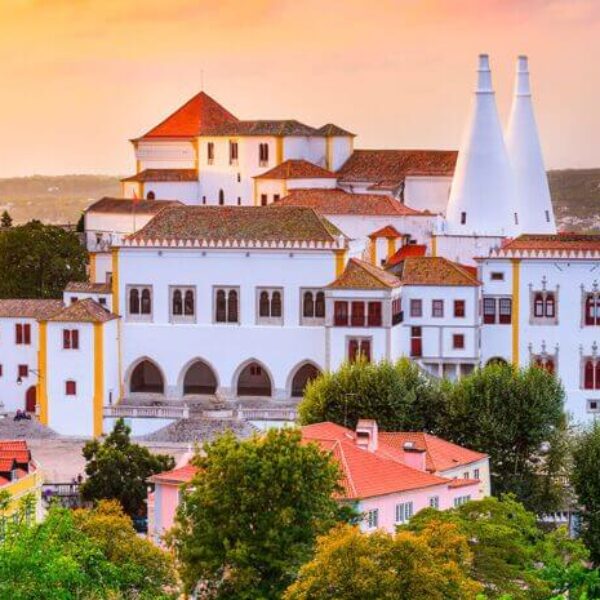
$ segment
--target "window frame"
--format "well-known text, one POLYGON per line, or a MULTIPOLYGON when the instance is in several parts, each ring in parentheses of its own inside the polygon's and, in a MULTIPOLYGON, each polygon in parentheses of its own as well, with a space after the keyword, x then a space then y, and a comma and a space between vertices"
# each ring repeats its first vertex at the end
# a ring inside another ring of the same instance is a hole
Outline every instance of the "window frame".
POLYGON ((234 139, 229 139, 229 166, 237 166, 239 163, 239 144, 238 140, 234 139))
POLYGON ((215 160, 215 146, 214 142, 207 142, 207 165, 213 165, 215 160))
POLYGON ((422 318, 423 314, 423 300, 421 299, 411 298, 409 304, 409 310, 411 318, 422 318))
POLYGON ((195 323, 197 319, 197 314, 198 310, 197 303, 197 290, 195 285, 169 285, 168 290, 169 319, 171 323, 195 323), (174 297, 176 292, 181 292, 182 314, 175 314, 174 307, 174 297), (193 295, 193 313, 190 315, 186 313, 186 294, 191 291, 193 295))
POLYGON ((65 380, 65 396, 77 396, 77 383, 75 380, 69 379, 70 380, 65 380))
POLYGON ((225 285, 212 285, 212 305, 211 309, 212 317, 212 323, 216 325, 223 326, 229 325, 230 326, 241 325, 241 295, 239 286, 225 285), (217 295, 220 289, 225 292, 225 320, 217 320, 217 295), (230 307, 230 296, 231 292, 235 292, 237 295, 236 302, 237 320, 230 320, 230 316, 231 312, 230 307))
POLYGON ((325 291, 321 288, 300 288, 300 324, 304 326, 317 326, 324 325, 327 313, 327 307, 325 295, 325 291), (308 316, 305 313, 305 294, 311 294, 312 298, 312 311, 308 311, 312 314, 308 316), (317 316, 317 304, 319 301, 318 295, 321 295, 323 312, 322 316, 317 316))
POLYGON ((395 508, 395 524, 404 524, 408 523, 414 514, 414 501, 403 501, 405 502, 396 503, 395 508))
POLYGON ((465 337, 464 333, 454 334, 453 332, 452 337, 452 349, 455 350, 464 350, 465 348, 465 337))
POLYGON ((154 300, 154 291, 152 285, 144 284, 128 284, 126 287, 126 317, 128 322, 153 322, 154 300), (131 305, 130 303, 131 293, 134 289, 138 291, 139 312, 131 312, 131 305), (143 293, 147 289, 150 295, 150 313, 142 313, 143 293))
POLYGON ((373 508, 366 511, 365 518, 366 526, 368 530, 373 530, 379 527, 379 508, 373 508))
POLYGON ((453 312, 454 318, 466 318, 466 300, 462 299, 453 299, 453 312))
POLYGON ((79 329, 71 329, 65 328, 61 331, 63 331, 62 350, 80 350, 79 340, 80 342, 79 329))
POLYGON ((282 326, 284 325, 284 288, 280 286, 259 286, 255 288, 255 316, 257 325, 282 326), (275 293, 280 293, 280 316, 273 316, 273 302, 275 293), (261 315, 262 303, 262 295, 267 293, 267 315, 261 315))
POLYGON ((371 363, 373 359, 373 338, 369 336, 347 336, 346 341, 346 358, 349 363, 355 363, 359 354, 364 357, 365 362, 371 363), (357 347, 353 353, 353 346, 357 347), (366 346, 366 352, 365 349, 365 344, 366 346))
POLYGON ((444 299, 432 299, 431 304, 431 318, 444 318, 444 299), (437 311, 441 314, 436 314, 437 311))

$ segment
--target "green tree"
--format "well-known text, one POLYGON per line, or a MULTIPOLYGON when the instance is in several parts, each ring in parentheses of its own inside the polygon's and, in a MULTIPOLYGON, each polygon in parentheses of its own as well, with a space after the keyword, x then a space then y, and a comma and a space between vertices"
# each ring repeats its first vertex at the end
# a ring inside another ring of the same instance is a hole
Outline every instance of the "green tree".
POLYGON ((331 421, 354 428, 359 418, 373 418, 377 420, 380 428, 385 431, 404 430, 434 430, 443 413, 444 407, 443 398, 433 380, 422 372, 416 364, 405 358, 395 363, 386 362, 374 363, 359 361, 342 365, 338 371, 321 375, 309 384, 299 408, 299 416, 303 425, 323 421, 331 421))
POLYGON ((200 470, 182 496, 171 541, 182 569, 182 576, 189 592, 199 584, 207 597, 218 599, 257 600, 279 599, 281 594, 294 579, 299 567, 309 559, 317 536, 330 528, 339 516, 338 506, 332 495, 338 488, 339 470, 329 455, 324 453, 314 444, 302 444, 300 431, 288 428, 281 430, 271 430, 262 436, 241 441, 229 432, 204 447, 204 455, 193 459, 200 470))
POLYGON ((5 228, 9 228, 12 226, 13 220, 7 210, 4 210, 0 218, 0 227, 5 228))
POLYGON ((12 227, 4 231, 0 237, 0 298, 60 298, 66 284, 70 281, 85 281, 86 275, 87 253, 76 234, 51 225, 44 225, 38 221, 32 221, 25 225, 12 227))
POLYGON ((403 531, 393 535, 380 531, 367 535, 361 533, 357 527, 344 525, 319 538, 314 558, 301 568, 297 581, 290 586, 284 595, 285 600, 473 600, 482 587, 469 577, 471 554, 465 536, 458 533, 457 527, 452 524, 432 523, 417 533, 403 531))
POLYGON ((82 485, 81 492, 84 499, 96 502, 105 499, 114 499, 119 501, 127 514, 133 517, 144 513, 147 493, 147 479, 153 474, 172 469, 175 463, 172 457, 165 455, 154 455, 146 448, 130 441, 130 428, 119 418, 112 431, 102 443, 97 439, 87 442, 83 449, 83 455, 87 462, 85 469, 87 478, 82 485))
POLYGON ((585 542, 590 551, 592 559, 596 565, 600 565, 600 472, 599 468, 600 462, 600 424, 596 420, 590 427, 582 432, 576 440, 573 451, 573 466, 571 476, 572 485, 577 496, 578 502, 581 507, 582 535, 585 542))
POLYGON ((512 493, 531 510, 537 513, 554 511, 562 507, 565 492, 564 479, 567 473, 568 444, 564 406, 564 391, 559 380, 544 370, 536 367, 521 369, 496 364, 487 366, 456 382, 444 382, 443 390, 446 397, 445 410, 437 433, 450 441, 488 454, 490 459, 492 486, 495 495, 512 493))

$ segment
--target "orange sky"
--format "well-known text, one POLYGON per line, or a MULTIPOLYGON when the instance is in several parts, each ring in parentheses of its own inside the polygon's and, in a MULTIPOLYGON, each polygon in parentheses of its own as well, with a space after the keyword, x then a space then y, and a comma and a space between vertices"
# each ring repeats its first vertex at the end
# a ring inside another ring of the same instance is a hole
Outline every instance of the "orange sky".
POLYGON ((530 57, 537 113, 548 167, 600 166, 600 0, 43 0, 0 0, 0 176, 75 173, 130 173, 134 167, 128 139, 144 132, 199 90, 202 70, 205 90, 239 118, 295 118, 317 127, 330 120, 358 134, 357 147, 418 147, 457 148, 468 108, 477 53, 490 52, 502 118, 507 117, 515 55, 526 52, 530 57))

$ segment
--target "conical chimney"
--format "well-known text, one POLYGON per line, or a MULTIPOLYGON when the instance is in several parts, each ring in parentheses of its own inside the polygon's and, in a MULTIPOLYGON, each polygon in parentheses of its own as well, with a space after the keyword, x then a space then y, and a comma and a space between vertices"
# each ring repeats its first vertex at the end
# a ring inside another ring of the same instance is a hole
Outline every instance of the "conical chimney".
POLYGON ((447 208, 447 232, 452 235, 513 236, 519 231, 519 215, 517 214, 515 182, 504 141, 503 133, 498 115, 492 82, 488 55, 483 54, 479 56, 477 84, 470 116, 460 149, 447 208))
POLYGON ((514 94, 506 135, 506 143, 516 182, 517 199, 521 231, 525 233, 556 233, 556 226, 550 194, 532 102, 527 56, 519 56, 517 60, 514 94))

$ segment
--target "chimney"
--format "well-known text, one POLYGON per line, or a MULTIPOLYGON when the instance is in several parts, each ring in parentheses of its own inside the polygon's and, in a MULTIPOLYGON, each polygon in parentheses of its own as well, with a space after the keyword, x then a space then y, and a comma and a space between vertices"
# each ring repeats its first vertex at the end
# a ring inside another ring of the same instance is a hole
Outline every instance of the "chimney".
POLYGON ((370 452, 375 452, 378 447, 378 426, 376 420, 360 419, 357 424, 356 429, 356 442, 357 446, 370 452))
POLYGON ((426 450, 422 448, 417 448, 415 442, 411 441, 406 441, 403 445, 403 460, 406 465, 420 471, 426 471, 426 450))
POLYGON ((518 230, 518 217, 516 205, 516 188, 497 110, 488 55, 483 54, 478 57, 477 82, 470 115, 460 148, 446 213, 448 235, 456 235, 513 236, 518 230))
POLYGON ((516 195, 520 220, 520 228, 523 233, 540 234, 556 234, 556 225, 534 112, 532 100, 527 56, 519 56, 517 60, 513 100, 506 132, 506 144, 516 183, 516 195))

